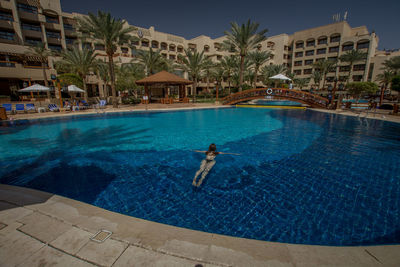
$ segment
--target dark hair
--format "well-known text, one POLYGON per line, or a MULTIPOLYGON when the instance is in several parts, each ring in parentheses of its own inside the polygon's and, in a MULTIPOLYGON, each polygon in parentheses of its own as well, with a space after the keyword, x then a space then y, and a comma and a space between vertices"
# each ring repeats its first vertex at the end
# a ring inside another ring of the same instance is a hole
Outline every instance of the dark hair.
POLYGON ((212 152, 210 151, 215 152, 216 150, 216 146, 213 142, 212 144, 210 144, 208 151, 209 151, 212 152))

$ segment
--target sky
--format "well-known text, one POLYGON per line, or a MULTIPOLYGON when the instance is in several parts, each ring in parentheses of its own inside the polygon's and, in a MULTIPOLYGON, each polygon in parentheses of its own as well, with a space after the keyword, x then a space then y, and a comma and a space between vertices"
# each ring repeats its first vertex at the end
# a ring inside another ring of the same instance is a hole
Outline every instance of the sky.
POLYGON ((284 33, 291 34, 297 31, 332 23, 332 15, 339 13, 343 19, 343 15, 347 10, 348 16, 347 20, 351 27, 366 26, 370 32, 375 31, 379 38, 379 49, 393 49, 400 48, 400 0, 383 0, 379 1, 363 0, 332 0, 328 1, 320 0, 282 0, 278 1, 260 0, 229 1, 223 0, 200 0, 196 1, 184 0, 145 0, 137 1, 127 0, 61 0, 63 12, 95 13, 99 10, 109 12, 116 18, 126 19, 132 25, 147 28, 154 26, 156 31, 178 35, 190 39, 201 35, 205 35, 214 38, 222 36, 226 30, 230 30, 230 22, 234 21, 240 24, 245 22, 249 19, 260 24, 259 29, 268 29, 267 37, 284 33))

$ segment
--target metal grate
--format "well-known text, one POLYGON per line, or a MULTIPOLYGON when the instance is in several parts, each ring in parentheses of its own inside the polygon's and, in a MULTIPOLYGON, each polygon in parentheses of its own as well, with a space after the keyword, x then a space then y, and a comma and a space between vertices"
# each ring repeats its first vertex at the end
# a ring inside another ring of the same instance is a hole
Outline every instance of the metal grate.
POLYGON ((112 232, 107 230, 101 229, 93 236, 89 239, 91 240, 98 243, 102 243, 108 239, 112 234, 112 232))

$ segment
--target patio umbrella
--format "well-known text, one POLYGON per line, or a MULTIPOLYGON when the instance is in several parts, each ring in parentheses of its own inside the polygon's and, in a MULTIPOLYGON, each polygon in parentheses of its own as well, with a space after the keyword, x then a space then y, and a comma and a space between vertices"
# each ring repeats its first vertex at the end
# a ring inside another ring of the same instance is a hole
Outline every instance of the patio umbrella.
POLYGON ((82 93, 86 92, 82 89, 81 89, 74 85, 71 85, 67 87, 68 91, 68 92, 72 93, 70 92, 75 93, 82 93))
POLYGON ((279 74, 275 75, 271 77, 269 77, 269 79, 276 80, 275 82, 275 86, 276 88, 278 83, 277 80, 291 81, 291 79, 286 76, 282 74, 279 74))
POLYGON ((34 84, 30 86, 22 89, 18 90, 18 92, 46 92, 52 90, 49 88, 38 84, 34 84))

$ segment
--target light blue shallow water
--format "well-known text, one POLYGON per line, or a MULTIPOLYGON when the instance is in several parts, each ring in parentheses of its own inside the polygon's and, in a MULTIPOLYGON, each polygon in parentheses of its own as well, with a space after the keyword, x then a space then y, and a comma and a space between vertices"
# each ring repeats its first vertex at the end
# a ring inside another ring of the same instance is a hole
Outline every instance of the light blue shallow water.
POLYGON ((0 182, 34 188, 66 196, 125 214, 172 225, 221 234, 279 242, 331 245, 359 245, 400 243, 400 205, 400 124, 297 110, 237 109, 233 109, 102 115, 33 121, 26 124, 0 127, 0 182), (193 149, 205 150, 213 141, 220 151, 240 153, 240 156, 222 155, 217 157, 217 163, 200 189, 192 188, 191 181, 204 155, 189 151, 193 149))

